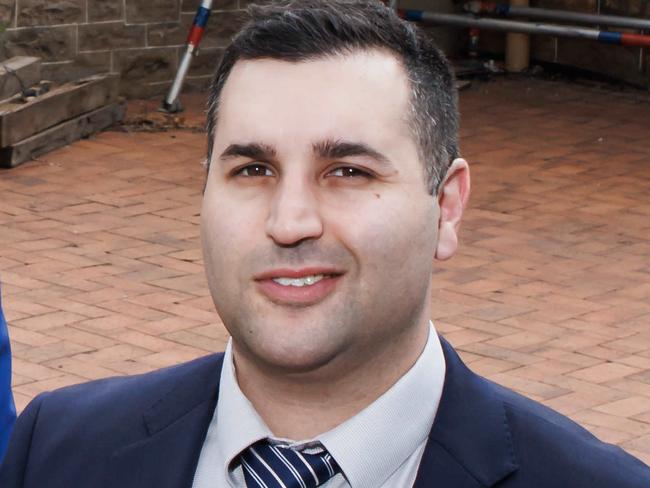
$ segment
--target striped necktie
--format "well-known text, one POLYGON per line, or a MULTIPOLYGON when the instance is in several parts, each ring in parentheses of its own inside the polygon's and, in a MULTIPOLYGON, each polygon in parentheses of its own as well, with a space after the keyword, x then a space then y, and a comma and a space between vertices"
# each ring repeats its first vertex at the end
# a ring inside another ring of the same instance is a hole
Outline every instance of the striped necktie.
POLYGON ((327 451, 323 450, 316 454, 310 454, 271 444, 265 439, 252 445, 243 452, 240 457, 247 488, 317 488, 341 471, 340 467, 327 451))

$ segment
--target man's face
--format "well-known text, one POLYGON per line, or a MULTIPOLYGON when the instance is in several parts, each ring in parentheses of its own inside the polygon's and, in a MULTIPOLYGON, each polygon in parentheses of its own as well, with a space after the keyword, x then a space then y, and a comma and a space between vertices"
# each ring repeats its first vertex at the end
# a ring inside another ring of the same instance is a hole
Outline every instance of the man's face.
POLYGON ((235 352, 266 366, 289 371, 312 371, 328 364, 351 365, 388 348, 396 339, 428 323, 430 281, 436 245, 439 209, 436 198, 427 193, 421 161, 408 124, 409 86, 404 70, 395 57, 377 50, 296 63, 265 59, 237 62, 222 91, 214 148, 202 209, 202 237, 207 278, 215 305, 234 342, 235 352))

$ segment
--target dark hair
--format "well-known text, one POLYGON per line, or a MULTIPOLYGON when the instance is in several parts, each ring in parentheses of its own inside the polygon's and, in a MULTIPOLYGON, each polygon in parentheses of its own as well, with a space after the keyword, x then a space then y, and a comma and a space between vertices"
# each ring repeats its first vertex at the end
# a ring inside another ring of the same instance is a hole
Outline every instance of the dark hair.
POLYGON ((233 39, 228 47, 210 85, 208 107, 208 165, 211 157, 218 116, 220 94, 232 68, 238 60, 268 58, 296 62, 306 61, 332 55, 347 54, 358 50, 379 49, 393 53, 404 67, 411 87, 410 124, 425 170, 429 192, 436 193, 452 159, 458 157, 458 121, 457 98, 454 78, 447 60, 435 44, 412 24, 400 19, 394 11, 378 1, 366 0, 291 0, 264 6, 249 6, 250 19, 233 39))

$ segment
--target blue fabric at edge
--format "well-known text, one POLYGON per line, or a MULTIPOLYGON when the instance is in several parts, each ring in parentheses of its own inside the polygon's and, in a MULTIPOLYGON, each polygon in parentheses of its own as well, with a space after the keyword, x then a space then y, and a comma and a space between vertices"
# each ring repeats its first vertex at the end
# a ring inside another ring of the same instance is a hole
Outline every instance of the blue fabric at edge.
POLYGON ((8 444, 10 434, 16 418, 16 413, 11 388, 11 354, 7 326, 2 309, 1 292, 0 294, 0 462, 2 461, 8 444))

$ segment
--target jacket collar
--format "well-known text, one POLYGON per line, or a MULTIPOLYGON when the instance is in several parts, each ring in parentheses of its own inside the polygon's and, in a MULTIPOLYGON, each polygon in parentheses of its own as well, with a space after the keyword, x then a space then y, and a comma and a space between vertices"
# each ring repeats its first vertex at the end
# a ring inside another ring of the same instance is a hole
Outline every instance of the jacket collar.
POLYGON ((491 487, 518 468, 514 453, 511 435, 503 401, 498 397, 495 385, 473 373, 466 367, 452 347, 441 336, 441 341, 447 366, 441 401, 422 459, 414 488, 422 488, 433 486, 453 486, 459 488, 482 487, 491 487))
POLYGON ((209 356, 179 367, 177 371, 170 369, 172 388, 145 411, 142 417, 144 428, 138 440, 115 451, 111 459, 105 487, 135 488, 145 486, 155 486, 159 488, 191 488, 194 474, 209 423, 214 413, 218 395, 220 372, 222 366, 223 354, 209 356))

